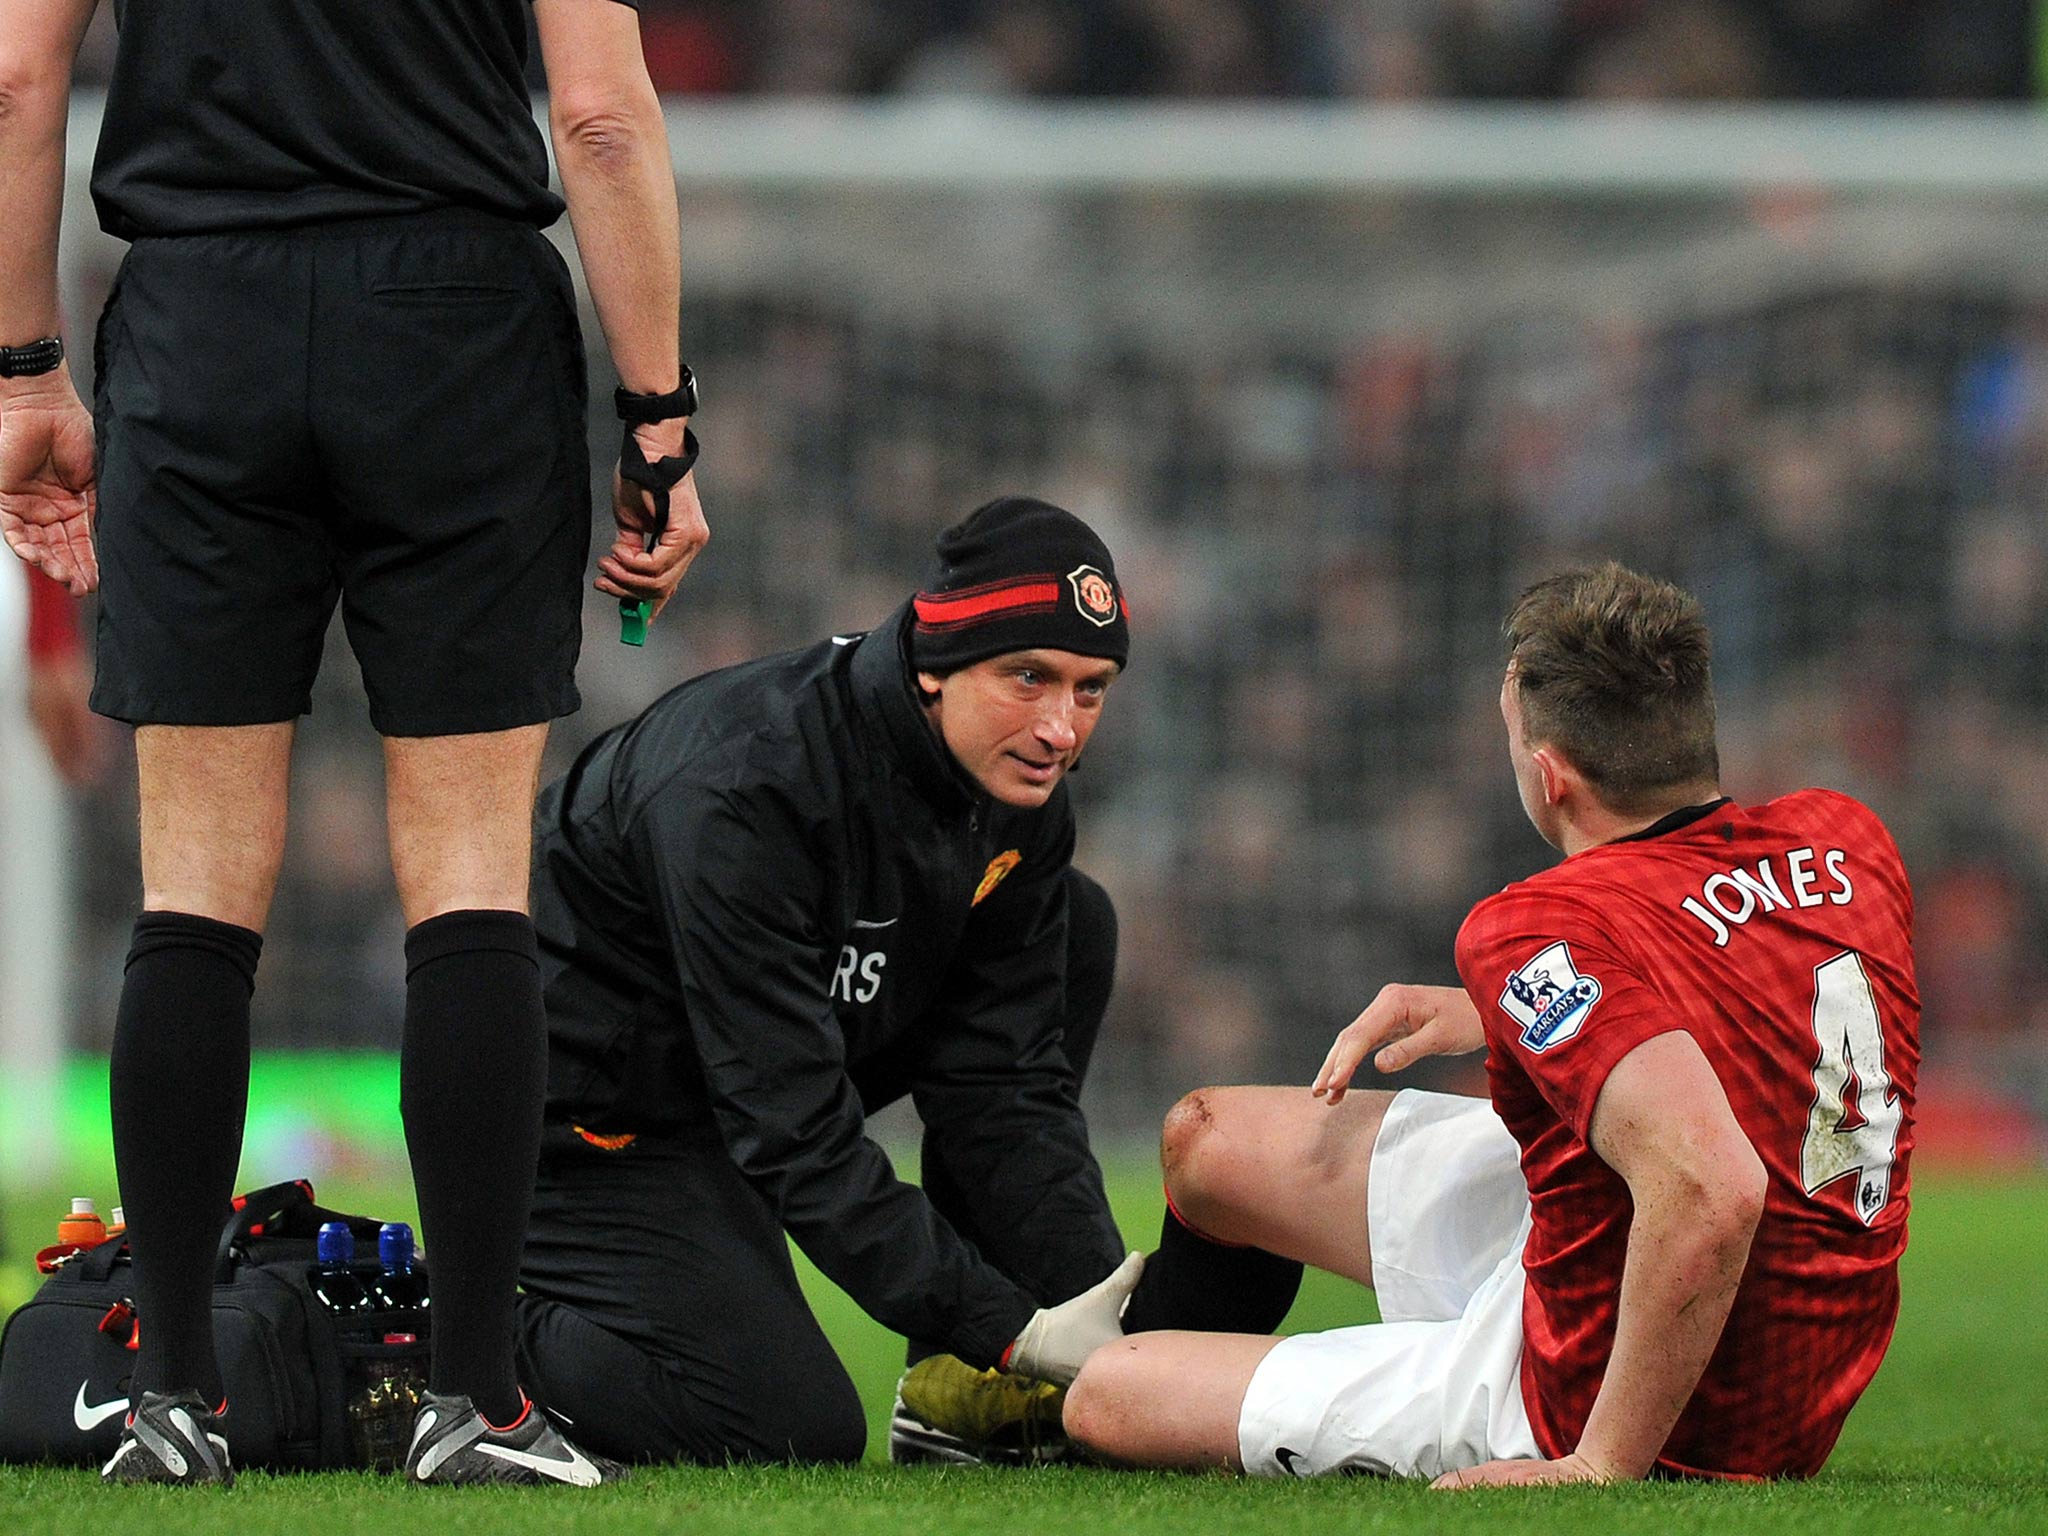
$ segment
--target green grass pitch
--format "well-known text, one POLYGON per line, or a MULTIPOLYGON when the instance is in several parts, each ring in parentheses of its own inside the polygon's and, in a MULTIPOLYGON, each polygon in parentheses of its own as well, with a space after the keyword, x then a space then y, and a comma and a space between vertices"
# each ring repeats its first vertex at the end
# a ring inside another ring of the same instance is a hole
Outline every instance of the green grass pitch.
MULTIPOLYGON (((1450 1496, 1364 1478, 1292 1483, 1051 1468, 1032 1472, 894 1470, 881 1461, 889 1396, 902 1346, 808 1270, 805 1280, 870 1409, 869 1462, 854 1469, 648 1469, 617 1490, 419 1490, 370 1474, 245 1475, 230 1493, 103 1489, 90 1472, 0 1467, 0 1536, 115 1529, 155 1536, 249 1532, 296 1536, 415 1530, 435 1533, 700 1533, 704 1536, 907 1536, 1002 1532, 1063 1536, 1115 1531, 1181 1536, 1221 1533, 1484 1533, 1488 1536, 1630 1532, 2048 1532, 2048 1328, 2040 1270, 2048 1248, 2048 1177, 1965 1182, 1928 1175, 1917 1188, 1902 1321, 1889 1357, 1822 1477, 1809 1484, 1754 1487, 1639 1485, 1598 1489, 1499 1490, 1450 1496)), ((1142 1152, 1111 1159, 1112 1190, 1128 1237, 1148 1247, 1160 1213, 1156 1177, 1142 1152)), ((1290 1331, 1369 1319, 1370 1296, 1345 1282, 1313 1275, 1287 1325, 1290 1331)), ((54 1191, 7 1200, 7 1297, 19 1300, 28 1251, 60 1206, 54 1191)), ((327 1180, 322 1199, 383 1215, 401 1215, 408 1202, 380 1181, 327 1180)))

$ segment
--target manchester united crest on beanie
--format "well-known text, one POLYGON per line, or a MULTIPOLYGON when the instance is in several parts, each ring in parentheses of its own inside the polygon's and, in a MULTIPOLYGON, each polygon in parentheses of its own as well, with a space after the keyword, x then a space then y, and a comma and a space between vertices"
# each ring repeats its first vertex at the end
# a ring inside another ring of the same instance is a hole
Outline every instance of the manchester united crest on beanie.
POLYGON ((944 674, 999 654, 1033 648, 1058 649, 1128 664, 1130 616, 1109 550, 1084 521, 1053 505, 1029 497, 1007 497, 988 502, 939 536, 932 575, 915 599, 910 659, 917 670, 944 674))

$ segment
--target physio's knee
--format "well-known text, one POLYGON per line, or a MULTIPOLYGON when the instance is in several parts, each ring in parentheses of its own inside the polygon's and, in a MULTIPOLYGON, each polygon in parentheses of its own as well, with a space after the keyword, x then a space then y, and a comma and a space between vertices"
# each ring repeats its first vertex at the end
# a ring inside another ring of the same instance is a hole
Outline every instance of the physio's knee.
POLYGON ((861 1461, 866 1449, 866 1420, 855 1388, 841 1372, 838 1382, 814 1382, 806 1393, 789 1395, 771 1407, 766 1404, 756 1425, 740 1439, 743 1458, 762 1462, 849 1463, 861 1461))
POLYGON ((1077 869, 1069 868, 1066 877, 1069 913, 1066 977, 1067 996, 1063 1023, 1065 1051, 1079 1081, 1085 1078, 1113 989, 1118 949, 1118 919, 1112 900, 1101 885, 1077 869))
POLYGON ((1065 877, 1068 894, 1070 935, 1069 944, 1069 977, 1077 971, 1092 978, 1098 976, 1104 993, 1114 973, 1119 941, 1118 916, 1107 890, 1083 871, 1070 867, 1065 877))

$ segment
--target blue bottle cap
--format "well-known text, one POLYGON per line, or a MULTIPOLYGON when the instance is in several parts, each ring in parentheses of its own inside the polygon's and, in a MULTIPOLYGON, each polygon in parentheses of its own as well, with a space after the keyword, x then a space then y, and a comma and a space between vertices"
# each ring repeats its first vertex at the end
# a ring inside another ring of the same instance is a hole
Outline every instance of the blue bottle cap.
POLYGON ((317 1238, 317 1258, 322 1265, 347 1265, 353 1263, 355 1255, 354 1238, 351 1230, 344 1222, 330 1221, 320 1227, 317 1238))
POLYGON ((380 1227, 378 1246, 380 1262, 387 1271, 401 1271, 411 1269, 415 1250, 414 1238, 409 1224, 402 1222, 389 1222, 380 1227))

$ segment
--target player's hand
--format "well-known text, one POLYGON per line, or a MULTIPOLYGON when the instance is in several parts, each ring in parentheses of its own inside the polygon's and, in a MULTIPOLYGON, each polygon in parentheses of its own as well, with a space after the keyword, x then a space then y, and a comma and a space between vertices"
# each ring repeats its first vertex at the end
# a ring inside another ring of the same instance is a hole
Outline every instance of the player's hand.
POLYGON ((91 677, 82 656, 68 654, 49 660, 31 660, 27 693, 29 714, 58 773, 69 785, 83 785, 96 778, 104 760, 102 725, 88 705, 91 677))
POLYGON ((1428 1055, 1463 1054, 1484 1048, 1484 1030, 1476 1008, 1461 987, 1391 984, 1382 988, 1368 1007, 1337 1036, 1312 1084, 1312 1093, 1334 1105, 1341 1102, 1358 1067, 1374 1052, 1374 1065, 1382 1074, 1399 1071, 1428 1055))
POLYGON ((1526 1485, 1613 1481, 1613 1477, 1574 1454, 1553 1461, 1532 1459, 1490 1461, 1473 1468, 1445 1473, 1431 1484, 1434 1489, 1452 1490, 1489 1486, 1526 1485))
POLYGON ((16 555, 81 596, 97 588, 99 572, 90 534, 96 503, 93 422, 72 386, 69 375, 60 369, 52 374, 8 382, 0 396, 0 534, 16 555))
MULTIPOLYGON (((618 598, 652 602, 651 617, 658 614, 674 594, 689 567, 711 537, 692 472, 670 489, 668 518, 661 524, 655 498, 645 489, 624 480, 615 467, 613 479, 613 511, 618 531, 612 548, 598 560, 597 590, 618 598), (646 538, 660 524, 662 530, 652 550, 646 548, 646 538)), ((683 420, 635 426, 635 437, 650 462, 682 453, 683 420)))
POLYGON ((1012 1345, 1002 1367, 1011 1373, 1069 1386, 1089 1356, 1100 1347, 1123 1336, 1121 1314, 1143 1271, 1144 1255, 1133 1251, 1108 1277, 1081 1294, 1054 1307, 1038 1310, 1012 1345))

